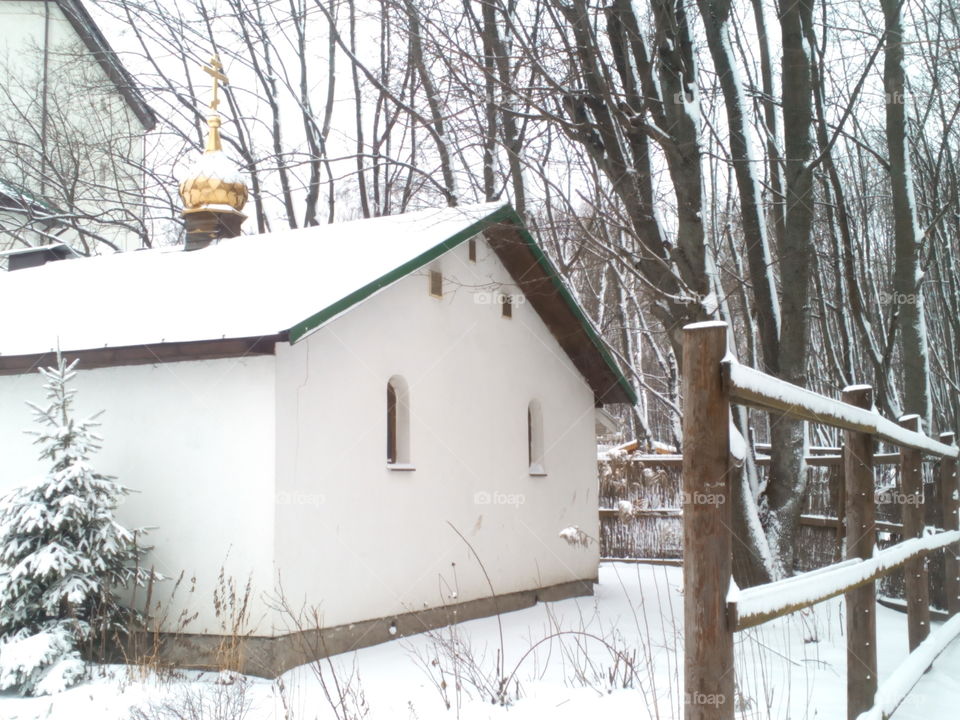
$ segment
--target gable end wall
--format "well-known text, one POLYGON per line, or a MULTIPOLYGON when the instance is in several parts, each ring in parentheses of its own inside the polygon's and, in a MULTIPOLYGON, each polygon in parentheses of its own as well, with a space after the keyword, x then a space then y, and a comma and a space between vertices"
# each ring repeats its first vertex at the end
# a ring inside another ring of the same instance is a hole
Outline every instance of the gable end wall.
POLYGON ((598 532, 593 392, 517 288, 485 240, 478 235, 478 263, 468 262, 466 242, 372 297, 294 345, 277 345, 277 493, 285 501, 277 506, 277 562, 288 596, 318 606, 327 627, 489 596, 490 591, 475 557, 453 528, 463 534, 485 565, 497 595, 595 578, 598 548, 571 547, 557 535, 563 528, 576 524, 595 538, 598 532), (393 375, 403 376, 410 389, 412 471, 389 470, 386 461, 386 382, 393 375), (535 397, 543 408, 547 477, 531 477, 527 463, 527 404, 535 397), (430 297, 428 272, 433 268, 444 272, 443 298, 430 297), (502 319, 497 297, 503 293, 515 294, 512 319, 502 319))

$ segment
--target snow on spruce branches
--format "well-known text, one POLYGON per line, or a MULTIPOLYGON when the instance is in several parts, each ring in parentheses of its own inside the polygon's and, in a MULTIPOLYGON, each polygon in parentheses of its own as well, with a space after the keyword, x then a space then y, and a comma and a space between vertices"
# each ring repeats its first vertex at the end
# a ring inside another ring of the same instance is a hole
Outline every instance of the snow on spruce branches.
POLYGON ((27 431, 36 437, 41 462, 47 467, 45 478, 11 491, 0 503, 0 689, 14 688, 27 695, 55 692, 78 681, 85 669, 78 650, 81 644, 107 640, 125 632, 137 612, 123 608, 114 590, 150 579, 151 573, 139 567, 141 530, 129 530, 116 523, 113 513, 128 490, 92 468, 90 459, 100 448, 100 439, 94 432, 97 416, 77 421, 72 416, 72 403, 76 390, 67 387, 75 375, 76 360, 68 366, 59 353, 57 367, 39 370, 46 380, 47 404, 43 407, 29 403, 40 429, 27 431))

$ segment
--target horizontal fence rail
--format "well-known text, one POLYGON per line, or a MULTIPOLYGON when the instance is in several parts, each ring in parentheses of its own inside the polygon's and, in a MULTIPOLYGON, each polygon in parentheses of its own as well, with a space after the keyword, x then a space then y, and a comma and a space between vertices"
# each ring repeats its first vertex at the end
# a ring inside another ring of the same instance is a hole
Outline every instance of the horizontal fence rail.
MULTIPOLYGON (((682 516, 682 509, 678 508, 641 508, 632 510, 632 516, 637 517, 672 518, 678 518, 682 516)), ((599 512, 601 517, 611 517, 621 515, 621 511, 615 508, 601 508, 599 512)))
MULTIPOLYGON (((630 459, 650 465, 662 467, 682 467, 682 454, 658 454, 656 455, 633 455, 630 459)), ((812 454, 806 457, 805 462, 809 465, 815 467, 828 467, 842 464, 842 457, 837 449, 836 453, 812 454)), ((899 453, 874 453, 874 465, 890 464, 899 464, 900 457, 899 453)), ((755 447, 755 459, 758 465, 769 465, 771 459, 769 455, 760 453, 769 451, 769 445, 765 448, 758 443, 755 447)), ((813 452, 818 448, 811 448, 813 452)))
POLYGON ((907 561, 960 541, 960 531, 947 531, 904 541, 880 552, 871 559, 851 559, 811 572, 729 594, 727 604, 728 627, 733 631, 743 630, 833 598, 873 581, 904 565, 907 561))
POLYGON ((857 720, 888 720, 934 661, 953 640, 960 636, 960 615, 955 615, 937 631, 924 640, 895 670, 892 674, 877 691, 873 707, 859 715, 857 720))
POLYGON ((724 379, 731 401, 765 410, 777 411, 795 419, 828 425, 842 429, 874 435, 900 447, 916 449, 943 457, 957 458, 960 453, 960 448, 943 444, 921 433, 908 430, 870 410, 857 407, 839 400, 833 399, 775 378, 731 360, 725 360, 722 364, 724 379))

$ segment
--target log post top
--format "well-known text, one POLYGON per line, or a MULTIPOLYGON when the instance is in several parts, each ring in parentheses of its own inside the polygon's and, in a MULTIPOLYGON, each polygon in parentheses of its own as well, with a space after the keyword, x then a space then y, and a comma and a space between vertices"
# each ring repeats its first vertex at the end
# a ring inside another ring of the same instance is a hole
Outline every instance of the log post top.
POLYGON ((711 320, 707 321, 702 321, 688 324, 682 327, 684 331, 696 331, 711 328, 721 328, 725 329, 729 326, 727 322, 720 320, 711 320))
POLYGON ((873 386, 866 384, 857 384, 845 387, 842 391, 842 398, 843 402, 865 409, 871 409, 873 405, 873 386))
POLYGON ((900 417, 898 420, 898 424, 906 429, 916 432, 921 432, 921 419, 919 415, 915 414, 909 414, 900 417))

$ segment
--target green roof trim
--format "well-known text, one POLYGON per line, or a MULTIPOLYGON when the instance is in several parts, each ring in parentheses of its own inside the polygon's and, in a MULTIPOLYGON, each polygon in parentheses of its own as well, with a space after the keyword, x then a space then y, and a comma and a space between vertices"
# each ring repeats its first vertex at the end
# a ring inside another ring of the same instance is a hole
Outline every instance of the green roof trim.
POLYGON ((559 272, 526 228, 522 220, 509 204, 504 209, 509 211, 508 217, 498 221, 516 225, 517 231, 528 246, 539 264, 543 267, 566 304, 584 328, 590 340, 616 378, 617 382, 631 400, 632 404, 637 404, 638 397, 634 388, 626 378, 611 354, 609 348, 590 319, 585 315, 583 309, 573 296, 559 272))
POLYGON ((18 185, 7 180, 0 178, 0 194, 7 197, 12 201, 19 202, 23 208, 23 203, 32 204, 46 211, 53 212, 58 211, 54 206, 44 199, 30 192, 18 185))
POLYGON ((373 294, 421 268, 480 232, 485 228, 497 222, 496 216, 510 206, 505 206, 484 217, 437 245, 379 278, 349 294, 340 300, 290 328, 288 333, 292 345, 305 335, 373 294))
POLYGON ((287 332, 291 345, 311 332, 370 296, 419 269, 488 228, 498 224, 512 225, 540 266, 544 270, 568 308, 583 327, 591 342, 615 377, 618 384, 635 405, 638 400, 636 391, 626 378, 613 358, 609 349, 590 319, 586 316, 552 262, 535 241, 518 214, 509 204, 505 204, 430 249, 370 283, 356 290, 329 306, 291 327, 287 332))

